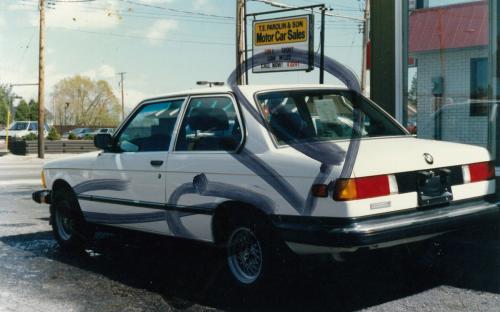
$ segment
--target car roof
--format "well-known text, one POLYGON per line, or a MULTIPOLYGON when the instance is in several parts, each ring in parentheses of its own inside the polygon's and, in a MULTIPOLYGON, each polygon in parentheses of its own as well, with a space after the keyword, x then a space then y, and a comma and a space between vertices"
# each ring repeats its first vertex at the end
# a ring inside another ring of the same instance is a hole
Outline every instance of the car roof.
MULTIPOLYGON (((348 88, 344 86, 339 85, 315 84, 272 84, 270 85, 241 85, 240 88, 244 94, 248 96, 257 92, 263 91, 280 90, 291 89, 295 90, 300 89, 331 89, 348 90, 348 88)), ((144 99, 141 103, 143 102, 169 97, 180 97, 190 95, 207 95, 214 94, 227 93, 231 92, 231 88, 228 86, 220 86, 216 87, 212 87, 198 88, 189 89, 177 92, 168 93, 144 99)))

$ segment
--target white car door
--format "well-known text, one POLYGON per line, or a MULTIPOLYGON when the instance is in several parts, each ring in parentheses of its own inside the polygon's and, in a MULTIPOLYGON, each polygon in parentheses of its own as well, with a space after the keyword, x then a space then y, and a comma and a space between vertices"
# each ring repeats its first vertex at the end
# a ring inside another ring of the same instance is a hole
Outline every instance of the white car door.
POLYGON ((168 221, 171 234, 178 236, 208 241, 212 240, 211 223, 214 208, 223 201, 234 199, 229 197, 246 192, 238 190, 235 182, 244 183, 244 179, 249 179, 251 172, 240 163, 235 157, 235 152, 241 144, 243 140, 242 124, 238 108, 231 96, 227 94, 191 97, 184 111, 184 115, 177 132, 177 139, 167 165, 169 176, 167 180, 167 204, 171 208, 168 221))
POLYGON ((130 117, 114 138, 115 147, 113 152, 101 152, 97 158, 92 173, 91 180, 80 187, 75 187, 75 192, 79 193, 79 197, 84 215, 88 221, 96 223, 129 228, 162 234, 168 234, 165 189, 168 152, 171 144, 173 131, 177 121, 177 117, 184 101, 183 98, 156 101, 141 105, 130 117))

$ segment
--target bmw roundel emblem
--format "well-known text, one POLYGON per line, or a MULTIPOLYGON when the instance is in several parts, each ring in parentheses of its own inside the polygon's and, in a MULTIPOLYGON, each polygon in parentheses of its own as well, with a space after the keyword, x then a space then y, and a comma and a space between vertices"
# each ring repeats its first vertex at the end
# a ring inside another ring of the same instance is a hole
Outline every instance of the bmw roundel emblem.
POLYGON ((434 161, 433 156, 428 153, 424 153, 423 155, 425 160, 428 164, 433 164, 434 161))

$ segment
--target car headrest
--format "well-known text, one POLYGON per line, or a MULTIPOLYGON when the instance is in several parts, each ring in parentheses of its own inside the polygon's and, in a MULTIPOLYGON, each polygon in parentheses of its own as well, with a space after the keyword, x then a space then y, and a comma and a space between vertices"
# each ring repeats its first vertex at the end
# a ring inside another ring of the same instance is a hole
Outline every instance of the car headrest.
POLYGON ((176 119, 174 118, 160 118, 159 121, 158 119, 159 123, 157 126, 152 126, 151 134, 154 135, 169 135, 171 134, 175 124, 176 119))
POLYGON ((229 123, 227 115, 223 109, 219 108, 196 107, 192 109, 189 115, 188 124, 191 130, 208 131, 206 130, 217 131, 221 131, 229 129, 229 123))

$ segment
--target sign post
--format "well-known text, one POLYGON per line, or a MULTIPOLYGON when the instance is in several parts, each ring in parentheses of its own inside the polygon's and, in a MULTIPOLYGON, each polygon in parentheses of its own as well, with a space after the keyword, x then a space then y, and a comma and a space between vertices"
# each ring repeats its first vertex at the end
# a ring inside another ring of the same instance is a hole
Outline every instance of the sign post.
POLYGON ((259 64, 253 64, 253 73, 281 72, 286 71, 311 71, 314 67, 314 14, 303 15, 281 18, 261 20, 257 20, 253 22, 253 54, 257 54, 262 53, 266 55, 266 62, 259 64), (293 59, 294 50, 301 50, 309 52, 309 64, 302 64, 293 59))

